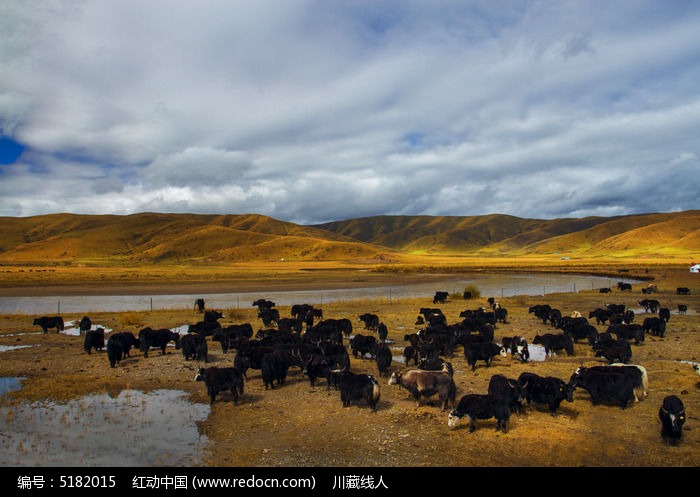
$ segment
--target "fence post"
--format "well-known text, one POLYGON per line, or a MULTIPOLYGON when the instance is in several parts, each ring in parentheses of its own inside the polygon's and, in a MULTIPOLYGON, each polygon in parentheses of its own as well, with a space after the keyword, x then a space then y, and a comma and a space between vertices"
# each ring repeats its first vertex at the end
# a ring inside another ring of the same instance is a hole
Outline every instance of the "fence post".
POLYGON ((58 301, 57 306, 57 314, 60 315, 60 301, 58 301))
POLYGON ((153 299, 154 298, 150 297, 150 310, 152 313, 153 309, 153 299))

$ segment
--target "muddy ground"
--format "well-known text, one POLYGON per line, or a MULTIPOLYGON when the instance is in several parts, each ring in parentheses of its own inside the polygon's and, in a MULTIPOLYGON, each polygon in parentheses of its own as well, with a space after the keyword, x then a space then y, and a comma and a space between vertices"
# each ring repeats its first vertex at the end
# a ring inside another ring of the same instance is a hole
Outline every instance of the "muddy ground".
MULTIPOLYGON (((586 391, 577 390, 572 403, 563 402, 556 418, 539 405, 509 419, 507 434, 496 430, 495 419, 478 421, 476 431, 469 433, 466 422, 451 430, 447 425, 447 413, 434 401, 417 406, 402 387, 388 385, 386 377, 381 377, 381 398, 376 413, 360 401, 344 409, 337 391, 327 388, 322 380, 313 388, 299 369, 292 368, 285 385, 266 391, 258 370, 249 371, 241 401, 234 406, 228 394, 221 394, 198 429, 210 440, 200 465, 215 467, 501 467, 695 467, 700 453, 700 379, 692 365, 700 360, 700 279, 681 271, 662 271, 654 276, 659 291, 653 296, 672 311, 665 338, 648 336, 642 345, 632 345, 634 363, 643 365, 649 373, 649 396, 623 410, 618 406, 593 406, 586 391), (687 420, 680 445, 667 447, 661 439, 658 411, 664 396, 676 394, 686 403, 687 420), (676 296, 677 286, 691 287, 691 296, 676 296), (679 302, 688 305, 688 314, 680 315, 676 309, 679 302)), ((0 353, 0 376, 20 376, 26 378, 23 389, 6 395, 1 403, 45 399, 66 400, 97 392, 118 392, 124 389, 142 390, 173 389, 188 391, 193 402, 209 403, 204 384, 193 380, 198 364, 184 359, 180 352, 169 346, 166 356, 151 352, 147 359, 136 352, 114 369, 110 368, 105 352, 84 353, 81 337, 54 333, 42 334, 32 323, 34 316, 0 316, 0 346, 32 345, 0 353)), ((536 334, 554 331, 527 311, 531 305, 547 303, 567 314, 578 311, 584 314, 607 303, 622 303, 637 311, 636 321, 645 317, 637 302, 643 298, 639 285, 631 291, 602 294, 595 290, 535 297, 520 296, 498 299, 508 311, 508 322, 496 325, 496 339, 519 334, 531 343, 536 334)), ((467 366, 461 346, 449 360, 454 366, 458 400, 466 393, 486 393, 490 376, 500 373, 515 379, 524 371, 568 379, 578 366, 604 363, 586 343, 579 342, 572 356, 561 354, 541 362, 522 363, 512 358, 496 357, 489 368, 480 360, 474 372, 467 366)), ((338 302, 321 305, 325 318, 350 318, 357 333, 369 334, 357 319, 364 312, 376 313, 386 325, 397 357, 405 345, 404 336, 421 328, 415 324, 420 307, 432 306, 432 294, 418 299, 338 302)), ((175 327, 202 319, 194 309, 165 311, 90 314, 91 320, 112 330, 138 332, 142 327, 175 327)), ((458 322, 460 311, 485 306, 488 295, 467 301, 453 296, 440 306, 450 322, 458 322)), ((253 306, 225 309, 221 325, 250 322, 256 330, 263 327, 253 306)), ((235 353, 223 353, 218 343, 210 342, 209 366, 231 366, 235 353)), ((379 375, 373 359, 352 358, 352 371, 379 375)), ((280 315, 289 316, 289 307, 279 307, 280 315)), ((67 322, 81 319, 81 315, 64 316, 67 322)), ((405 365, 395 361, 393 369, 402 370, 405 365)))

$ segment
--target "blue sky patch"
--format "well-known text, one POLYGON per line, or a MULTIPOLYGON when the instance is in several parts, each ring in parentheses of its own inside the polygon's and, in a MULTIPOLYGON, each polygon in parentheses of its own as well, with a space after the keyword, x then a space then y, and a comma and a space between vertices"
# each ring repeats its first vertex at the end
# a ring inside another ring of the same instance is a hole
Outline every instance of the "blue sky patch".
POLYGON ((23 152, 25 147, 19 143, 7 137, 0 136, 0 164, 10 164, 14 163, 23 152))

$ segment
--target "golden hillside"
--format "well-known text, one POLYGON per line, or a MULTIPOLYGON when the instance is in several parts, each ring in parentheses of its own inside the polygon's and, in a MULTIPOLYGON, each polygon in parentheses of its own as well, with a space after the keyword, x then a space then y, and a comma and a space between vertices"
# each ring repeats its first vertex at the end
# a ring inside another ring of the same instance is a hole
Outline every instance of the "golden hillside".
POLYGON ((465 217, 445 216, 378 216, 321 224, 316 227, 373 244, 382 245, 402 252, 457 255, 468 254, 483 256, 510 255, 556 254, 592 257, 603 256, 616 256, 629 257, 661 254, 692 255, 700 250, 700 211, 685 211, 676 213, 634 215, 609 217, 566 218, 550 220, 525 219, 504 215, 469 216, 465 217))
POLYGON ((370 260, 381 261, 401 259, 403 255, 484 256, 562 255, 587 257, 610 256, 618 257, 667 256, 697 257, 700 247, 700 211, 608 217, 567 218, 550 220, 527 219, 504 215, 464 216, 381 216, 353 219, 310 226, 299 225, 256 214, 214 215, 142 213, 124 216, 60 214, 25 217, 0 217, 0 263, 72 263, 76 264, 163 263, 171 264, 218 263, 275 260, 319 261, 324 260, 370 260))
POLYGON ((316 260, 325 258, 372 257, 381 252, 378 248, 326 231, 276 220, 269 217, 251 214, 237 215, 207 215, 141 213, 127 216, 58 214, 20 218, 0 218, 0 261, 8 263, 26 262, 127 263, 141 262, 152 263, 239 262, 237 261, 289 258, 316 260))

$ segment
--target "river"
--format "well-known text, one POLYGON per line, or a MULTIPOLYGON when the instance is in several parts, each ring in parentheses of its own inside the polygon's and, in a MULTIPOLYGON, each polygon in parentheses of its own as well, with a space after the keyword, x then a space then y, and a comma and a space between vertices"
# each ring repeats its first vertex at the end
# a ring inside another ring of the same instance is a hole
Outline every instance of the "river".
POLYGON ((432 297, 436 291, 455 292, 461 294, 466 286, 475 286, 483 298, 493 297, 500 298, 521 295, 535 296, 553 293, 570 292, 615 286, 618 281, 641 283, 635 280, 576 274, 515 273, 475 273, 447 279, 439 282, 419 283, 391 286, 328 289, 322 290, 200 294, 121 295, 92 295, 9 297, 0 297, 0 314, 26 314, 30 315, 101 312, 118 312, 192 308, 196 298, 204 298, 207 308, 214 309, 246 308, 252 306, 252 302, 260 298, 271 300, 280 306, 302 303, 321 305, 325 302, 333 302, 363 299, 382 299, 386 300, 421 297, 432 297))

